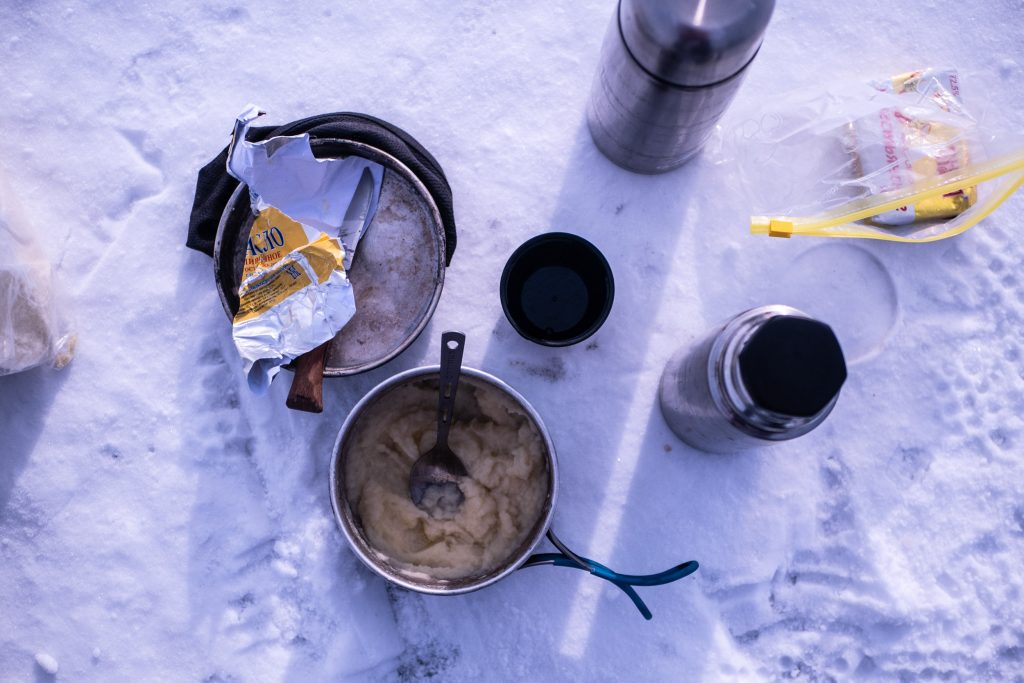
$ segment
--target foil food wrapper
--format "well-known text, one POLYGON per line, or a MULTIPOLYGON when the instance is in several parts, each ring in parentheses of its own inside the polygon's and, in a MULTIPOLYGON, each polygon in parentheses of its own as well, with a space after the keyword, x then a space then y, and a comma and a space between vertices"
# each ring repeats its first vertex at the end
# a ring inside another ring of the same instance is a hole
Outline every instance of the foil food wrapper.
POLYGON ((370 225, 377 207, 384 170, 380 164, 360 157, 318 159, 313 155, 308 135, 274 137, 256 144, 246 141, 246 128, 263 113, 251 104, 236 119, 227 165, 229 174, 248 185, 252 209, 256 215, 249 236, 239 293, 239 308, 233 320, 232 336, 243 363, 249 386, 255 393, 264 393, 283 364, 333 338, 355 313, 355 297, 347 273, 361 238, 370 225))

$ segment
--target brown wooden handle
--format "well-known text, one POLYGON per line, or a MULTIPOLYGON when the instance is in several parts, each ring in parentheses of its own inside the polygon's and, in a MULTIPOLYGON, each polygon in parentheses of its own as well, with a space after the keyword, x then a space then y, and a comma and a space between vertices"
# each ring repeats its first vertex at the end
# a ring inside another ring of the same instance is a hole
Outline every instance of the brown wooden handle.
POLYGON ((325 365, 327 349, 330 343, 329 341, 307 352, 296 358, 294 366, 294 376, 286 404, 291 409, 315 413, 321 413, 323 409, 323 373, 325 365))

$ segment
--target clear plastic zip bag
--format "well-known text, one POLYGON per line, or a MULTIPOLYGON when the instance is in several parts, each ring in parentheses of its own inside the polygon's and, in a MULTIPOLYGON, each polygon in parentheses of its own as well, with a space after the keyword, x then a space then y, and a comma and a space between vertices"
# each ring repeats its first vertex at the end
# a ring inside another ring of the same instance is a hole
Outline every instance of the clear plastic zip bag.
POLYGON ((961 94, 961 79, 954 69, 925 69, 874 82, 838 84, 826 91, 800 92, 781 97, 724 137, 726 155, 734 159, 752 203, 751 233, 782 237, 801 235, 866 238, 905 242, 929 242, 959 234, 987 216, 1024 183, 1024 143, 1019 136, 994 128, 969 108, 961 94))
POLYGON ((49 365, 58 369, 64 367, 73 357, 76 338, 67 315, 63 297, 50 264, 34 236, 29 223, 0 167, 0 244, 4 245, 0 253, 0 376, 11 374, 42 365, 49 365))

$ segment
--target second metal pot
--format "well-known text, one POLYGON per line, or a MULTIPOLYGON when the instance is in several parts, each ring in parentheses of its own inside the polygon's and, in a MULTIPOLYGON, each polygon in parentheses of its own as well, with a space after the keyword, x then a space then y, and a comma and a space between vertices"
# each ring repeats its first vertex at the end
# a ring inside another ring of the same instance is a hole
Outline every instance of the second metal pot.
POLYGON ((547 492, 540 516, 524 542, 501 564, 486 574, 463 579, 438 579, 419 572, 412 572, 390 562, 372 547, 358 518, 348 501, 345 478, 345 464, 356 426, 371 407, 386 399, 390 392, 405 385, 424 380, 436 380, 439 375, 439 366, 431 366, 408 370, 392 377, 378 385, 357 403, 342 426, 335 445, 331 468, 330 482, 332 506, 339 525, 356 555, 372 570, 391 582, 408 589, 431 594, 456 594, 468 592, 487 586, 506 576, 527 560, 534 547, 541 541, 551 522, 558 488, 558 467, 553 443, 540 417, 525 399, 511 387, 492 375, 478 370, 462 367, 462 381, 470 383, 479 389, 503 392, 522 408, 542 440, 547 473, 547 492))
POLYGON ((633 587, 665 584, 688 576, 699 568, 696 561, 685 562, 663 572, 647 575, 626 575, 615 572, 603 565, 571 551, 554 535, 550 528, 558 491, 558 468, 553 442, 538 413, 520 393, 499 379, 485 372, 469 368, 462 368, 462 379, 486 390, 498 391, 513 399, 529 418, 542 440, 547 471, 546 495, 541 513, 526 539, 501 564, 484 574, 461 579, 441 579, 402 568, 374 549, 348 499, 345 478, 345 465, 357 426, 370 408, 386 398, 390 392, 409 383, 436 378, 440 375, 438 365, 404 371, 383 382, 373 389, 355 405, 342 426, 335 444, 330 470, 330 494, 335 518, 353 551, 368 568, 393 584, 418 592, 437 595, 453 595, 474 591, 497 582, 519 568, 548 564, 583 570, 609 581, 625 592, 647 620, 653 616, 633 587), (545 536, 559 552, 531 554, 545 536))

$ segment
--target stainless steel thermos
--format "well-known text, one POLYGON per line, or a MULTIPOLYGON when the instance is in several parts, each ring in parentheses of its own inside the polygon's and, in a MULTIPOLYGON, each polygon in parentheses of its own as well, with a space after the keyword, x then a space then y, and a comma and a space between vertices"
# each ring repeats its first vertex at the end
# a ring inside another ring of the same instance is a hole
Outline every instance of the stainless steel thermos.
POLYGON ((732 452, 800 436, 817 427, 832 410, 846 376, 846 365, 839 342, 829 326, 789 306, 772 305, 753 309, 740 314, 693 346, 683 348, 670 359, 662 375, 659 391, 662 412, 670 428, 680 439, 699 449, 712 452, 732 452))
POLYGON ((775 5, 773 0, 620 0, 606 35, 587 110, 588 123, 594 141, 605 156, 622 167, 642 173, 659 173, 678 167, 698 152, 735 94, 747 68, 756 54, 775 5))

